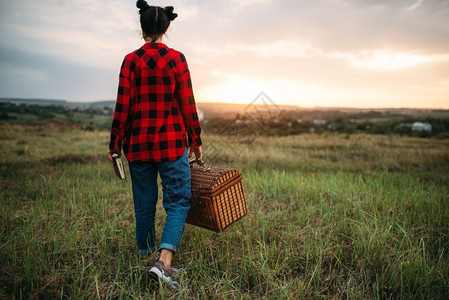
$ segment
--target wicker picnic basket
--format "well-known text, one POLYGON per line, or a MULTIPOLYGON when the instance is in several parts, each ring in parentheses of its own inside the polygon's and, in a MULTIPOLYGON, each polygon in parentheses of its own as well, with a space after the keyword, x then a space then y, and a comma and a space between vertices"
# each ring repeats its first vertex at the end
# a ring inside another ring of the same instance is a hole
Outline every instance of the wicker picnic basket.
POLYGON ((242 176, 238 170, 234 169, 202 165, 195 160, 190 163, 191 167, 191 177, 192 205, 187 215, 186 223, 197 226, 217 232, 220 232, 247 214, 247 209, 242 180, 242 176))

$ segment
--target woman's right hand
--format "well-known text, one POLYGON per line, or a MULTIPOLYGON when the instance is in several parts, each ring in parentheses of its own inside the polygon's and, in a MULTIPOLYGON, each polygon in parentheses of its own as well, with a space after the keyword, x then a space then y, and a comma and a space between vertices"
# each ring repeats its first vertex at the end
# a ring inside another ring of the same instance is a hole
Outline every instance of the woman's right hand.
POLYGON ((190 158, 192 157, 192 153, 195 153, 195 156, 198 161, 202 161, 202 148, 201 146, 197 148, 194 148, 193 143, 190 147, 190 149, 188 157, 190 158))
POLYGON ((115 153, 119 155, 120 158, 121 154, 121 148, 117 143, 114 147, 114 149, 108 149, 107 154, 108 158, 113 165, 115 164, 114 159, 113 161, 112 155, 115 153))
POLYGON ((109 160, 113 165, 114 163, 114 161, 112 157, 113 153, 114 152, 110 149, 108 149, 107 154, 109 160))

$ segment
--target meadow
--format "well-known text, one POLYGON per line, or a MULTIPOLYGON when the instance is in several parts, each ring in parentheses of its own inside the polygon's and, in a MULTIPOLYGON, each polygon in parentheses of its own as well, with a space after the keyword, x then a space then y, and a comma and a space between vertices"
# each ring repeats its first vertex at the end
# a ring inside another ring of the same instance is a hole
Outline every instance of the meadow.
MULTIPOLYGON (((248 146, 235 145, 217 135, 204 134, 204 156, 206 163, 238 168, 243 174, 249 214, 219 235, 188 224, 173 265, 183 268, 180 291, 152 283, 147 273, 150 263, 138 257, 135 241, 131 186, 130 180, 118 181, 106 156, 108 136, 107 131, 84 131, 76 128, 3 125, 0 131, 1 213, 0 257, 1 263, 0 298, 11 299, 145 299, 149 298, 178 299, 301 299, 305 298, 356 299, 449 299, 449 141, 388 135, 346 134, 306 134, 283 137, 258 137, 248 146), (212 145, 213 155, 207 155, 212 145)), ((165 214, 160 201, 158 205, 157 234, 160 239, 165 214)))

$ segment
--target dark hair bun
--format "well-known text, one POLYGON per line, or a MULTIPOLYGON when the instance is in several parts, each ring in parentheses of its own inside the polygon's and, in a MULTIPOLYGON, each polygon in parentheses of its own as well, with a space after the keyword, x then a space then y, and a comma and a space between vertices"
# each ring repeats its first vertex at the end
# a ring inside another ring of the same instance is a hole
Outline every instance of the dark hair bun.
POLYGON ((141 9, 140 10, 139 12, 141 13, 147 9, 149 8, 149 7, 148 3, 144 0, 138 0, 136 3, 137 8, 141 9))
POLYGON ((174 7, 172 6, 168 6, 164 8, 164 11, 166 15, 167 15, 171 22, 172 21, 179 15, 173 12, 174 11, 174 7))

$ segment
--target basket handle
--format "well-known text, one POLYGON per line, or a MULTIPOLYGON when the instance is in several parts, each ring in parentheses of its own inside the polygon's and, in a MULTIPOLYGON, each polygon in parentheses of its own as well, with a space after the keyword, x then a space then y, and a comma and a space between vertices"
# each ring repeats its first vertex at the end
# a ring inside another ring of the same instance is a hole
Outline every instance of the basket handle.
POLYGON ((190 167, 195 163, 196 163, 203 168, 201 169, 203 172, 207 172, 211 171, 211 167, 207 166, 205 166, 204 161, 196 159, 194 159, 189 162, 190 166, 190 167))
POLYGON ((196 163, 201 166, 204 166, 204 162, 203 160, 199 160, 195 158, 195 159, 192 160, 188 163, 191 165, 194 163, 196 163))

